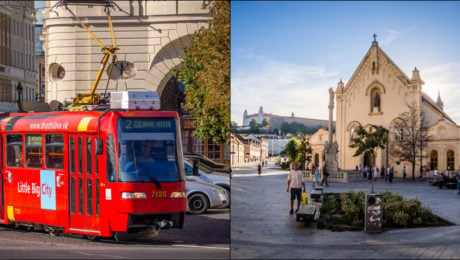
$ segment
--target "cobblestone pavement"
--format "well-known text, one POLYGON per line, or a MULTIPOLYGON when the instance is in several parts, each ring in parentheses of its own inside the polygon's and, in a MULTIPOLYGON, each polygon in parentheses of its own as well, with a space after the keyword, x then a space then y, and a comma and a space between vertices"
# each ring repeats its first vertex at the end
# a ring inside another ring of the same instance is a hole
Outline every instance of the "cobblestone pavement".
MULTIPOLYGON (((396 179, 391 184, 379 178, 374 184, 374 191, 378 193, 388 190, 394 193, 399 193, 406 199, 417 198, 435 214, 455 224, 454 226, 388 230, 381 233, 366 233, 361 231, 349 232, 334 232, 327 230, 316 230, 314 221, 307 226, 303 223, 296 222, 295 215, 289 215, 289 194, 286 190, 287 171, 266 167, 261 176, 257 176, 255 168, 246 168, 234 169, 232 178, 231 233, 231 259, 278 258, 323 258, 332 259, 336 258, 381 259, 425 259, 429 258, 442 259, 460 259, 460 195, 456 195, 456 190, 448 189, 439 189, 425 182, 396 179)), ((349 183, 330 183, 330 187, 325 187, 325 192, 363 191, 370 194, 371 184, 364 180, 359 182, 349 183)), ((308 193, 312 190, 312 182, 306 183, 308 193)))

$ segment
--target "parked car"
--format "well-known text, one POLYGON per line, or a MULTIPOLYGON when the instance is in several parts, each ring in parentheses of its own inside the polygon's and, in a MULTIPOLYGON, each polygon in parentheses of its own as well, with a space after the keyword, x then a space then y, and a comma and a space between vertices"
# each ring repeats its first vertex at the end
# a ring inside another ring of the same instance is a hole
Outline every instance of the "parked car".
POLYGON ((230 177, 228 174, 222 173, 203 170, 199 168, 195 176, 193 173, 193 161, 184 160, 184 167, 187 178, 188 179, 198 180, 220 186, 224 188, 230 193, 230 177))
POLYGON ((205 212, 209 209, 216 209, 229 207, 229 195, 226 189, 216 185, 204 182, 193 180, 189 180, 187 176, 186 187, 186 194, 188 201, 188 212, 195 214, 201 214, 205 212))
POLYGON ((193 153, 184 153, 184 158, 190 160, 198 160, 200 165, 201 170, 202 169, 206 169, 215 172, 221 172, 230 174, 231 173, 231 169, 229 165, 224 164, 216 162, 201 154, 193 153))

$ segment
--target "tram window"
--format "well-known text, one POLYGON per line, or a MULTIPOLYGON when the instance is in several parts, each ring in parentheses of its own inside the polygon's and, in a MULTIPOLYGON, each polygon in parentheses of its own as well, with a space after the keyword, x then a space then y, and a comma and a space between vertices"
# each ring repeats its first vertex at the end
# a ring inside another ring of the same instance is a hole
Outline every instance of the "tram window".
POLYGON ((70 156, 69 160, 70 164, 70 171, 71 173, 75 173, 75 142, 74 137, 71 137, 70 140, 70 156))
POLYGON ((73 177, 71 178, 70 187, 70 210, 72 214, 75 214, 76 212, 76 205, 75 188, 75 178, 73 177))
POLYGON ((49 134, 45 136, 46 169, 63 169, 64 163, 64 142, 63 144, 64 139, 62 134, 49 134))
POLYGON ((93 201, 92 184, 92 180, 93 179, 89 178, 87 180, 87 215, 90 216, 93 214, 93 201))
POLYGON ((78 204, 79 210, 79 214, 82 215, 83 213, 83 181, 81 177, 78 180, 79 197, 79 206, 78 204))
POLYGON ((96 208, 96 216, 99 216, 100 214, 100 210, 99 193, 99 179, 96 179, 95 186, 95 192, 96 208))
POLYGON ((87 164, 87 168, 86 170, 87 174, 91 174, 92 172, 92 139, 93 138, 89 137, 87 139, 86 151, 87 150, 86 156, 87 164))
POLYGON ((113 137, 113 135, 108 135, 107 140, 107 180, 111 182, 115 181, 115 147, 113 137))
POLYGON ((99 159, 99 155, 96 154, 95 157, 95 172, 97 176, 99 172, 99 161, 98 163, 99 159))
POLYGON ((11 134, 7 135, 7 143, 6 141, 7 148, 6 152, 7 162, 7 166, 14 167, 22 167, 22 146, 23 144, 22 135, 18 134, 11 134))
POLYGON ((26 134, 25 139, 25 166, 28 168, 41 168, 42 166, 42 158, 43 154, 42 149, 42 135, 40 134, 26 134))
POLYGON ((83 160, 82 156, 83 158, 82 143, 82 137, 78 137, 78 173, 83 173, 82 169, 83 167, 83 160))

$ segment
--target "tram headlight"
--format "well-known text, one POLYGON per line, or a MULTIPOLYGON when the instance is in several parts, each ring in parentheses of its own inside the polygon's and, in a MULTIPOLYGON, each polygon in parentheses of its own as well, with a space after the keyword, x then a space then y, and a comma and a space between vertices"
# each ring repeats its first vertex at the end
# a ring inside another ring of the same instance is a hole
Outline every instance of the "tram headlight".
POLYGON ((185 198, 186 196, 186 195, 185 191, 174 191, 176 192, 171 192, 170 198, 185 198))
POLYGON ((143 192, 122 192, 121 194, 121 198, 124 199, 146 199, 147 197, 145 193, 143 192))

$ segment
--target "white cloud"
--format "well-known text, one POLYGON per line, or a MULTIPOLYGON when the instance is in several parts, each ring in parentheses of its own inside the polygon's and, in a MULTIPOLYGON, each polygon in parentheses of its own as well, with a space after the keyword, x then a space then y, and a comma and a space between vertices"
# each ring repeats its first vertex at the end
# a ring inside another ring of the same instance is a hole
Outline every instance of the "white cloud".
POLYGON ((428 69, 420 70, 420 75, 425 84, 423 87, 423 91, 429 95, 432 99, 436 101, 438 96, 438 90, 444 105, 444 110, 458 125, 460 122, 460 110, 457 106, 458 102, 460 99, 460 83, 458 79, 460 75, 459 69, 460 65, 460 61, 453 61, 447 63, 436 65, 428 69))
POLYGON ((247 64, 242 67, 232 64, 231 97, 231 105, 232 120, 242 125, 242 116, 245 109, 251 114, 258 112, 260 106, 263 106, 265 113, 289 116, 293 111, 296 116, 320 119, 328 119, 328 105, 329 95, 328 90, 331 86, 335 90, 338 79, 338 73, 328 71, 326 67, 300 65, 268 59, 263 57, 257 57, 251 62, 251 66, 247 64))
POLYGON ((401 33, 401 32, 394 30, 388 29, 384 29, 385 32, 387 32, 383 35, 383 39, 378 43, 382 46, 386 46, 391 44, 401 33))

